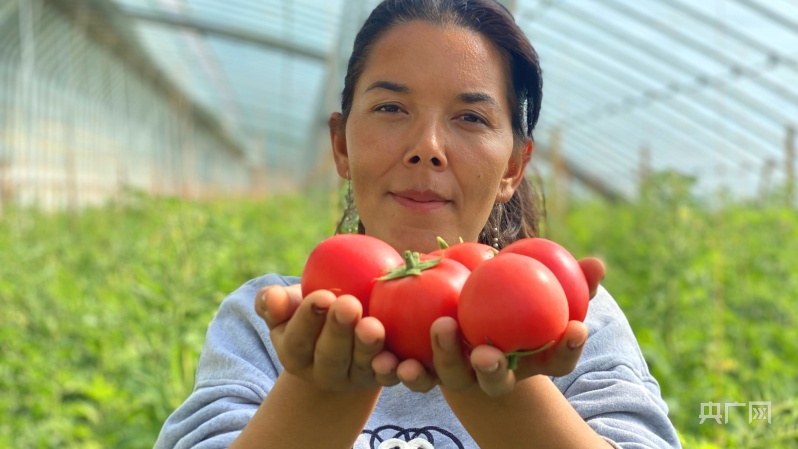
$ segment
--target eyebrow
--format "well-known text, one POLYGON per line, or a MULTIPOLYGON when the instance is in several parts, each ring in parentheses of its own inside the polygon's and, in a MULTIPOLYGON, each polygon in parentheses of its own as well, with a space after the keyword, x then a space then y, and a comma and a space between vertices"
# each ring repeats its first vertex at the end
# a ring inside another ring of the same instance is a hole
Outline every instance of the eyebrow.
POLYGON ((388 81, 376 81, 367 87, 364 92, 366 92, 377 89, 384 89, 399 93, 410 93, 410 88, 406 85, 401 84, 388 81))
MULTIPOLYGON (((499 106, 499 102, 490 95, 482 92, 467 92, 459 94, 457 96, 460 101, 470 104, 485 102, 497 107, 499 106)), ((405 94, 410 92, 409 86, 389 81, 380 80, 369 85, 364 92, 368 92, 372 90, 380 89, 384 89, 395 92, 405 94)))
POLYGON ((458 98, 463 102, 471 104, 475 103, 486 102, 494 106, 499 106, 498 101, 488 94, 479 92, 459 93, 458 98))

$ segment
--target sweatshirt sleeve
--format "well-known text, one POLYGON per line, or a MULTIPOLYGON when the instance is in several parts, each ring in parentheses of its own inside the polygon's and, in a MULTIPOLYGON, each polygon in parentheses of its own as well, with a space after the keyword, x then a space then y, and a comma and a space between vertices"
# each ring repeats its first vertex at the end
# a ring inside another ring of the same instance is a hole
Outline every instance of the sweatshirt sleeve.
POLYGON ((254 297, 262 287, 269 285, 288 285, 299 281, 274 275, 267 275, 248 282, 225 299, 209 326, 197 370, 194 390, 181 406, 166 420, 155 445, 155 449, 188 448, 204 449, 228 447, 250 420, 273 385, 281 368, 275 352, 268 340, 269 329, 254 311, 254 297))
POLYGON ((681 448, 680 443, 674 427, 668 417, 668 407, 662 399, 658 382, 650 373, 629 323, 615 300, 601 287, 596 297, 592 300, 585 323, 589 330, 589 336, 578 365, 568 376, 552 379, 579 414, 594 430, 616 448, 631 449, 656 448, 681 448))

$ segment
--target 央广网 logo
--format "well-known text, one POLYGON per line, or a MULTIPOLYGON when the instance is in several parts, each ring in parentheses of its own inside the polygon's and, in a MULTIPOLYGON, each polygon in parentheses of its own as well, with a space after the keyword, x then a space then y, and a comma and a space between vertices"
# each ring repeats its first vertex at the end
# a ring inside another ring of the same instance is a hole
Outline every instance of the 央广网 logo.
POLYGON ((767 420, 769 425, 771 422, 771 401, 752 401, 747 403, 743 402, 725 402, 727 403, 711 402, 701 403, 701 408, 699 416, 700 421, 699 424, 703 424, 708 419, 714 420, 718 424, 724 424, 728 423, 729 417, 729 410, 733 407, 748 407, 749 424, 756 420, 762 421, 767 420))

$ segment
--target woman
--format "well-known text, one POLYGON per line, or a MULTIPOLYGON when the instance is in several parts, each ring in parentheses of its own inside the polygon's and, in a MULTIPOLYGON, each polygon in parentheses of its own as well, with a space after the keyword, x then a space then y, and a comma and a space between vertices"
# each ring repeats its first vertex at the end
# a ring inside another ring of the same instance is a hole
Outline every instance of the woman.
MULTIPOLYGON (((374 317, 363 317, 359 300, 348 295, 337 298, 329 291, 313 292, 302 298, 297 279, 270 275, 248 282, 225 300, 210 326, 198 369, 195 391, 166 422, 156 447, 315 448, 513 448, 662 447, 680 446, 655 380, 651 377, 626 319, 606 291, 597 287, 604 268, 594 259, 580 261, 595 295, 584 324, 571 321, 560 343, 541 355, 523 359, 516 370, 508 370, 506 357, 493 346, 478 346, 467 357, 459 344, 457 322, 443 317, 433 324, 434 370, 427 370, 416 360, 399 361, 383 348, 384 328, 374 317)), ((427 252, 435 249, 437 236, 503 245, 538 232, 533 197, 523 173, 533 150, 532 130, 538 118, 542 89, 537 55, 508 12, 492 0, 389 0, 376 7, 356 38, 343 93, 342 112, 331 114, 330 131, 337 173, 351 181, 361 232, 378 237, 397 249, 427 252)))

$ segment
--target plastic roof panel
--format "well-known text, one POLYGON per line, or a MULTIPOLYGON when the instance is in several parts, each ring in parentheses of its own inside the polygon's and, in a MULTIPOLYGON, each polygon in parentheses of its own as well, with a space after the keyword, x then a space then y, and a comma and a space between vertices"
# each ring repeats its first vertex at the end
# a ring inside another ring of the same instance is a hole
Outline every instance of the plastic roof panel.
MULTIPOLYGON (((540 54, 544 75, 544 104, 535 137, 541 149, 557 144, 570 167, 606 184, 606 190, 634 196, 642 161, 650 158, 651 170, 672 168, 699 177, 701 190, 729 189, 737 193, 755 192, 762 169, 784 161, 788 128, 798 126, 798 1, 784 0, 516 0, 511 3, 518 22, 540 54)), ((161 67, 200 104, 211 110, 252 156, 252 160, 274 166, 282 164, 298 176, 307 175, 309 161, 319 155, 317 137, 331 108, 338 108, 343 73, 355 33, 377 0, 112 0, 129 15, 142 44, 161 67), (142 12, 178 17, 200 25, 194 28, 142 19, 142 12), (230 30, 262 38, 247 42, 218 31, 230 30)), ((780 182, 786 170, 776 170, 771 181, 780 182)), ((537 154, 537 164, 547 163, 537 154)))
POLYGON ((340 1, 310 2, 306 1, 194 0, 114 0, 123 14, 129 15, 140 42, 159 66, 200 105, 213 113, 249 156, 253 164, 261 165, 300 177, 305 175, 311 131, 316 125, 316 112, 327 72, 326 55, 332 54, 339 30, 338 21, 340 1))
POLYGON ((517 19, 539 52, 544 73, 544 103, 536 140, 542 141, 556 129, 560 136, 563 154, 578 167, 601 176, 624 192, 631 192, 644 150, 649 152, 654 169, 672 168, 701 177, 701 187, 707 190, 722 188, 737 189, 737 193, 752 192, 752 182, 741 182, 741 167, 747 167, 749 173, 759 173, 764 165, 784 159, 787 128, 798 123, 798 97, 794 97, 798 79, 794 55, 798 54, 798 28, 785 27, 798 18, 798 8, 794 2, 753 0, 693 2, 670 0, 621 1, 518 1, 517 19))

